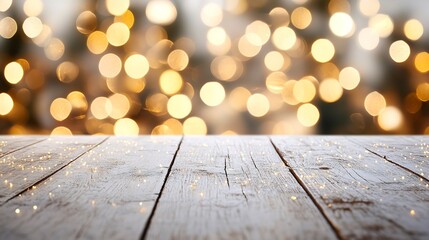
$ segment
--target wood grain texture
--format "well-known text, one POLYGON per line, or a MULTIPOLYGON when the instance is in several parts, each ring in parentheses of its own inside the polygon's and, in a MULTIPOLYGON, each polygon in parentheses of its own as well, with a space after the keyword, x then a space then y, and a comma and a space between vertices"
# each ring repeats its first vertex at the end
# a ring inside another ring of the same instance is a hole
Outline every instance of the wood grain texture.
POLYGON ((0 157, 2 157, 6 155, 14 152, 42 141, 48 137, 36 136, 23 136, 25 137, 19 136, 0 136, 0 157))
POLYGON ((277 154, 267 137, 229 137, 212 136, 208 137, 185 137, 174 163, 159 201, 146 236, 149 239, 326 239, 336 239, 335 234, 320 212, 286 167, 277 154))
POLYGON ((87 137, 78 139, 74 137, 53 137, 39 143, 32 145, 0 158, 0 206, 13 197, 45 178, 64 166, 77 157, 83 154, 107 137, 87 137))
POLYGON ((323 136, 311 137, 282 137, 272 137, 272 141, 287 163, 299 177, 328 217, 334 223, 342 238, 347 239, 429 239, 429 189, 428 184, 417 176, 367 151, 362 147, 341 137, 327 137, 323 136))
MULTIPOLYGON (((106 141, 68 165, 45 182, 38 185, 33 189, 10 201, 0 208, 0 239, 139 239, 166 176, 167 171, 180 141, 180 137, 131 137, 125 138, 111 137, 106 141), (18 208, 19 214, 15 213, 18 208), (37 209, 32 208, 37 205, 37 209)), ((75 138, 79 142, 83 142, 87 138, 75 138)))
POLYGON ((348 137, 346 138, 364 147, 368 150, 386 159, 404 167, 429 182, 429 136, 374 136, 368 137, 362 136, 360 137, 348 137))

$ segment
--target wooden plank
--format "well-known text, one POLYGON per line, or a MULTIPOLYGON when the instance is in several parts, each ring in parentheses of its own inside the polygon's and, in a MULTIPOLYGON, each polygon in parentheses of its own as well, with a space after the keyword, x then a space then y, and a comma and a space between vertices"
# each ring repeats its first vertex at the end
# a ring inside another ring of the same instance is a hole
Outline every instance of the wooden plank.
POLYGON ((273 142, 283 158, 301 180, 303 184, 313 196, 323 211, 337 228, 342 238, 347 239, 429 239, 429 185, 417 176, 367 151, 363 148, 346 140, 342 137, 332 137, 318 136, 301 138, 297 137, 272 137, 273 142))
POLYGON ((363 137, 348 137, 347 139, 357 143, 373 153, 385 158, 387 160, 399 165, 414 173, 429 182, 429 136, 371 136, 370 138, 361 136, 363 137))
POLYGON ((104 140, 107 137, 87 137, 83 138, 71 137, 52 137, 42 142, 27 147, 7 155, 0 158, 0 206, 9 200, 60 169, 104 140))
MULTIPOLYGON (((180 141, 180 137, 130 137, 126 138, 110 137, 107 141, 70 164, 54 175, 44 183, 39 183, 37 187, 8 202, 0 208, 0 239, 139 239, 145 224, 164 181, 170 164, 180 141), (19 209, 18 215, 15 210, 19 209)), ((80 142, 87 138, 79 138, 80 142)))
POLYGON ((32 145, 42 141, 47 137, 37 136, 0 136, 0 157, 2 157, 6 155, 16 151, 32 145))
POLYGON ((267 137, 228 137, 213 136, 209 137, 185 137, 175 161, 153 216, 148 230, 144 237, 151 239, 305 239, 336 239, 335 234, 326 220, 280 159, 267 137))

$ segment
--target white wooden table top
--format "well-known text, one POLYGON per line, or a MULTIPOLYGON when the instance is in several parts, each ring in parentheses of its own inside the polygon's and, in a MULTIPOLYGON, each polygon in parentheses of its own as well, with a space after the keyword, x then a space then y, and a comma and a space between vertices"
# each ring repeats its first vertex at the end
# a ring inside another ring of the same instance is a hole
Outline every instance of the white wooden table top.
POLYGON ((129 137, 85 136, 63 137, 31 136, 0 136, 0 239, 429 239, 429 137, 421 136, 227 136, 184 137, 178 136, 153 137, 149 136, 129 137))

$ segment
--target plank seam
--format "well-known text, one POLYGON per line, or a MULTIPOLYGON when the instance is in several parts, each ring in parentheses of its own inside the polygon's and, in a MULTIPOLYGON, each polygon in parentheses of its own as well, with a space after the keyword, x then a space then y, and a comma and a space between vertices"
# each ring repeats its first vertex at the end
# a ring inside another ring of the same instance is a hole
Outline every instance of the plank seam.
POLYGON ((306 193, 314 204, 321 214, 333 231, 337 238, 337 239, 344 240, 344 239, 341 235, 339 230, 335 225, 329 218, 321 206, 317 201, 316 199, 304 183, 299 177, 297 173, 294 170, 288 163, 284 157, 282 156, 281 152, 274 143, 270 137, 269 139, 276 152, 285 165, 288 169, 289 171, 298 183, 306 193))
POLYGON ((397 163, 396 162, 389 159, 387 157, 377 153, 378 152, 373 151, 368 148, 365 147, 366 150, 371 153, 385 160, 390 163, 395 165, 419 177, 420 178, 425 180, 429 182, 429 179, 424 176, 421 175, 408 168, 397 163))
POLYGON ((0 203, 0 206, 2 206, 6 204, 6 203, 10 201, 29 190, 31 187, 39 184, 55 174, 63 169, 90 151, 94 149, 106 141, 109 137, 107 137, 101 141, 88 149, 88 150, 80 154, 76 157, 70 161, 66 164, 57 169, 49 174, 38 181, 30 185, 32 186, 28 187, 9 198, 2 203, 0 203))
POLYGON ((45 138, 29 144, 16 149, 10 151, 5 153, 2 155, 0 155, 1 158, 6 157, 4 156, 10 155, 10 154, 23 149, 39 143, 44 141, 48 138, 45 138))
POLYGON ((150 214, 146 222, 142 233, 140 239, 144 240, 145 239, 146 239, 148 231, 150 227, 152 220, 154 216, 159 202, 167 182, 167 180, 170 174, 178 153, 179 151, 184 138, 183 135, 179 143, 169 167, 163 183, 161 187, 160 191, 155 201, 154 205, 150 214))
POLYGON ((353 140, 349 138, 344 138, 346 139, 350 142, 354 143, 359 146, 364 148, 367 151, 383 159, 388 162, 397 166, 419 177, 420 178, 425 180, 429 182, 429 178, 428 178, 417 173, 411 169, 408 168, 392 160, 388 159, 386 155, 382 155, 364 146, 358 142, 353 140))

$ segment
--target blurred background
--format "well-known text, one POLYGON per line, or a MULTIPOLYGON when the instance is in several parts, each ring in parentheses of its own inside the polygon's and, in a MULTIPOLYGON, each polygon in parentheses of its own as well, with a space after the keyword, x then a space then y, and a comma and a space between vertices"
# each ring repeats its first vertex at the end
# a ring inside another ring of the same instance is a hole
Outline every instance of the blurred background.
POLYGON ((429 134, 429 13, 429 2, 425 0, 402 1, 398 0, 313 0, 201 0, 153 0, 149 1, 119 0, 100 0, 96 1, 74 0, 51 1, 43 0, 0 0, 0 134, 245 134, 429 134))

